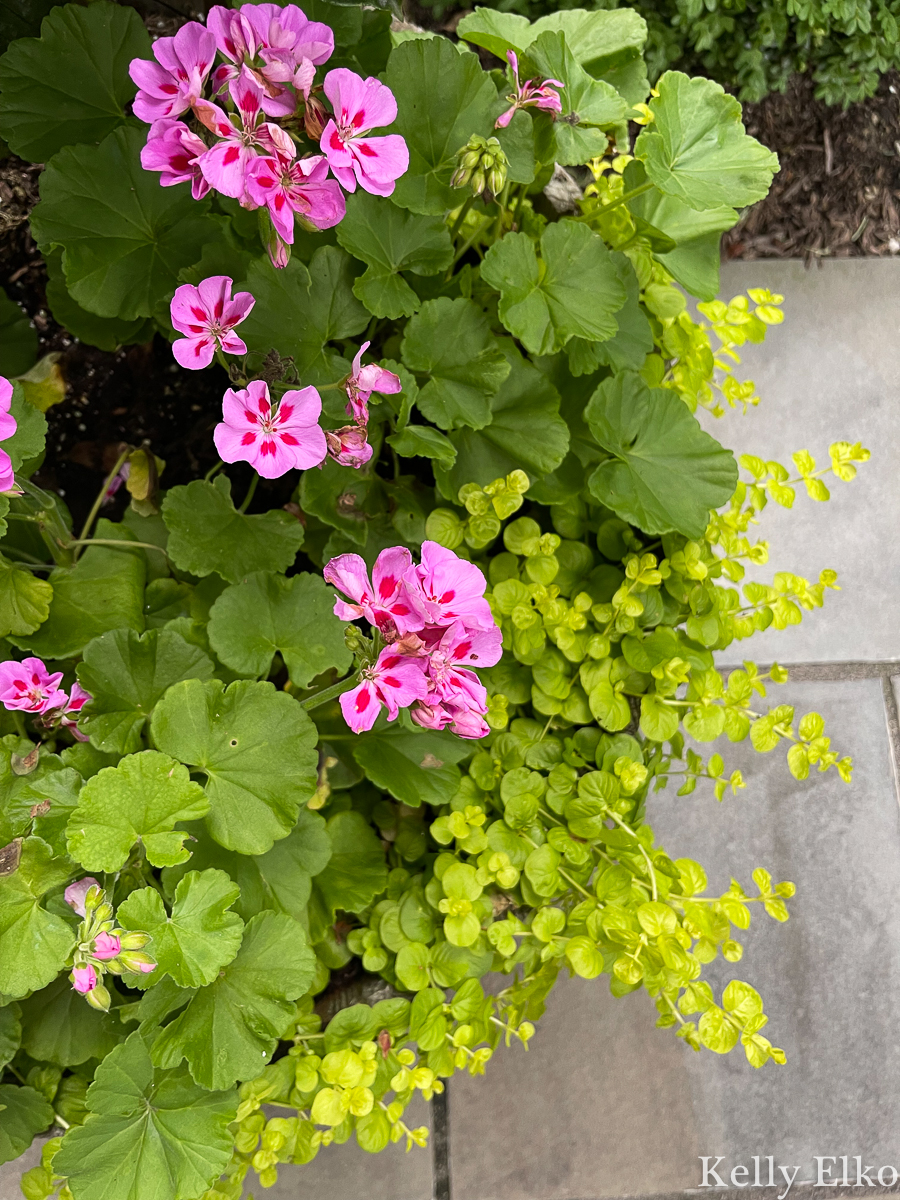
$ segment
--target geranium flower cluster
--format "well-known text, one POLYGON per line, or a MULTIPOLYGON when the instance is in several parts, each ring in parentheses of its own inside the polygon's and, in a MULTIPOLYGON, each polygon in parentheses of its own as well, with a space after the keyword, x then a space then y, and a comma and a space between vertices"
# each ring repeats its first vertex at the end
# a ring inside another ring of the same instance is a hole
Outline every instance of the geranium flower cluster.
POLYGON ((412 720, 427 729, 448 729, 465 739, 487 736, 487 691, 471 667, 491 667, 500 660, 502 636, 484 596, 487 581, 478 567, 435 542, 424 541, 419 565, 414 564, 407 548, 395 547, 382 551, 375 562, 370 581, 364 560, 357 554, 342 554, 325 565, 324 576, 346 599, 336 599, 334 613, 344 620, 366 619, 385 644, 375 660, 361 667, 358 685, 340 696, 340 705, 348 725, 356 733, 371 729, 381 709, 386 707, 389 721, 396 719, 400 708, 409 708, 412 720))
MULTIPOLYGON (((13 393, 13 385, 7 378, 0 376, 0 442, 8 440, 16 433, 17 423, 10 411, 13 393)), ((16 491, 14 474, 10 457, 6 451, 0 448, 0 493, 16 491)))
POLYGON ((88 740, 77 728, 78 716, 85 703, 92 698, 76 681, 69 694, 60 688, 63 672, 50 673, 43 661, 37 658, 27 658, 21 661, 9 660, 0 663, 0 701, 7 710, 22 711, 41 718, 40 723, 47 728, 59 725, 69 728, 75 738, 82 741, 88 740))
POLYGON ((120 975, 127 971, 137 974, 153 972, 158 964, 143 950, 152 940, 149 934, 138 931, 128 931, 115 927, 114 912, 97 880, 92 877, 86 877, 66 887, 64 894, 65 901, 82 919, 78 932, 72 970, 69 977, 74 991, 84 995, 90 1006, 106 1012, 110 1005, 110 993, 102 982, 104 972, 120 975))
POLYGON ((205 23, 188 22, 173 37, 159 38, 152 47, 156 62, 134 59, 129 70, 139 90, 132 107, 136 116, 151 126, 141 158, 144 169, 160 172, 163 187, 190 181, 194 198, 201 199, 211 188, 251 209, 267 209, 271 223, 270 255, 276 268, 287 264, 296 218, 304 227, 321 230, 337 225, 345 214, 344 193, 360 189, 388 197, 410 161, 407 146, 401 135, 367 136, 397 119, 397 105, 390 89, 373 77, 365 79, 345 68, 329 70, 320 86, 315 83, 316 69, 326 63, 334 51, 333 32, 327 25, 307 19, 299 6, 264 3, 243 5, 238 11, 214 6, 205 23), (311 151, 316 146, 320 153, 303 153, 304 133, 311 151), (190 112, 190 124, 178 119, 190 112))

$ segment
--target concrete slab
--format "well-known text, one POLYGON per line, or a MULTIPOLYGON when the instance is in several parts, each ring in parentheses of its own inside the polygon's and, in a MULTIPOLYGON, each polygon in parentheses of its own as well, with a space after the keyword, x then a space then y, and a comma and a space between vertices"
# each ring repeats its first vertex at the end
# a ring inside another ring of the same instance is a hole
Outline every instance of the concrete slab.
POLYGON ((755 911, 741 964, 718 963, 705 970, 717 994, 734 977, 759 989, 771 1021, 766 1033, 787 1052, 788 1064, 752 1070, 738 1049, 730 1055, 696 1054, 653 1025, 655 1011, 642 993, 613 1001, 603 980, 565 984, 553 997, 528 1054, 500 1053, 482 1079, 455 1082, 451 1092, 451 1166, 454 1200, 582 1200, 682 1192, 701 1184, 699 1156, 725 1156, 719 1171, 747 1164, 753 1182, 753 1156, 772 1156, 803 1181, 815 1179, 814 1155, 864 1155, 864 1164, 900 1166, 900 1042, 896 1035, 896 998, 900 984, 900 815, 892 775, 881 680, 799 683, 778 689, 778 700, 823 713, 837 744, 856 759, 854 782, 848 786, 832 775, 795 782, 780 752, 760 756, 747 746, 720 747, 728 768, 741 767, 748 789, 721 804, 699 792, 683 799, 665 791, 648 802, 649 820, 670 855, 693 857, 706 867, 712 889, 724 891, 732 873, 752 891, 750 872, 759 865, 798 885, 790 922, 781 926, 755 911))
POLYGON ((0 1200, 22 1200, 22 1193, 19 1184, 22 1174, 26 1171, 40 1164, 42 1142, 39 1138, 19 1159, 0 1165, 0 1200))
POLYGON ((720 420, 702 414, 704 426, 734 451, 778 459, 791 469, 790 453, 807 448, 821 465, 828 465, 828 445, 837 440, 862 441, 873 456, 850 485, 835 480, 829 503, 810 501, 801 485, 793 510, 785 510, 770 502, 763 516, 758 535, 770 541, 771 562, 752 577, 769 581, 776 570, 789 570, 813 580, 824 566, 839 570, 842 591, 828 593, 825 609, 805 614, 802 625, 783 631, 771 631, 728 650, 722 661, 735 662, 748 653, 760 661, 896 660, 900 656, 900 543, 895 535, 900 499, 900 340, 897 335, 900 262, 887 259, 844 259, 808 269, 800 261, 759 261, 729 264, 722 271, 722 295, 725 300, 756 285, 784 294, 785 323, 770 330, 764 345, 742 347, 741 377, 755 379, 762 402, 745 415, 731 410, 720 420))

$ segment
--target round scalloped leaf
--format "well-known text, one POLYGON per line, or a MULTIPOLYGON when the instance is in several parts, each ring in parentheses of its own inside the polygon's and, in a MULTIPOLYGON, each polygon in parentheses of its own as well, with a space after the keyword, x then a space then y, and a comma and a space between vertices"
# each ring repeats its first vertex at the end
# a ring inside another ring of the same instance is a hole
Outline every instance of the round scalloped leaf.
POLYGON ((54 1111, 43 1095, 31 1087, 23 1087, 3 1084, 0 1088, 0 1108, 2 1115, 0 1122, 0 1164, 14 1160, 27 1150, 36 1135, 43 1132, 53 1123, 54 1111))
POLYGON ((38 343, 37 332, 23 309, 0 288, 0 374, 9 378, 23 374, 32 367, 37 357, 38 343))
POLYGON ((48 617, 53 590, 49 582, 16 565, 0 555, 0 637, 27 635, 35 631, 48 617))
POLYGON ((361 912, 387 885, 387 869, 383 848, 375 831, 361 813, 345 810, 330 818, 327 828, 332 850, 328 865, 314 879, 309 909, 311 936, 315 942, 322 937, 338 911, 361 912))
POLYGON ((81 994, 74 991, 67 976, 61 975, 47 987, 22 1002, 22 1047, 34 1060, 51 1062, 63 1067, 77 1066, 91 1058, 103 1059, 127 1033, 114 1010, 110 1013, 102 1013, 88 1005, 81 994))
POLYGON ((39 837, 28 837, 23 844, 18 868, 11 874, 0 878, 0 993, 16 998, 45 987, 62 969, 74 943, 73 930, 66 921, 41 907, 41 900, 46 893, 68 881, 74 869, 68 859, 54 859, 50 847, 39 837))

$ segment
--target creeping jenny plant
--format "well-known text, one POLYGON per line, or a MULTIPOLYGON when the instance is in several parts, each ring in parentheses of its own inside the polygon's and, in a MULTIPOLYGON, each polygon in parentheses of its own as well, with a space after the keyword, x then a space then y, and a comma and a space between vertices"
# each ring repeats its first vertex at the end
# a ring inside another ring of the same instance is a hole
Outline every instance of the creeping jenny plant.
POLYGON ((465 41, 392 32, 387 12, 328 3, 220 8, 152 45, 134 10, 101 1, 60 7, 0 59, 0 132, 17 155, 46 163, 30 228, 48 262, 50 307, 75 337, 106 347, 168 336, 183 367, 221 370, 223 409, 208 431, 221 459, 206 477, 170 487, 151 446, 124 446, 82 530, 75 532, 63 500, 34 483, 47 425, 18 383, 0 382, 0 619, 4 661, 0 669, 0 1156, 14 1159, 40 1132, 59 1129, 24 1182, 28 1197, 223 1200, 352 1136, 368 1152, 427 1140, 404 1116, 416 1092, 430 1098, 456 1070, 481 1074, 501 1039, 527 1046, 560 971, 604 980, 616 997, 644 987, 686 1048, 744 1052, 752 1066, 783 1062, 752 984, 734 979, 717 995, 702 972, 718 956, 737 964, 753 904, 783 922, 794 887, 760 869, 711 896, 703 866, 658 846, 647 818, 658 788, 710 788, 720 800, 746 786, 716 738, 784 752, 795 777, 834 768, 849 783, 850 760, 833 750, 820 716, 767 700, 783 668, 717 670, 715 653, 821 605, 837 576, 763 578, 768 544, 755 536, 769 500, 790 508, 801 483, 814 502, 828 499, 827 474, 848 482, 869 452, 837 441, 823 470, 800 448, 787 466, 723 448, 694 415, 758 403, 753 384, 735 376, 739 348, 781 322, 781 298, 761 289, 720 302, 718 238, 767 191, 778 162, 743 130, 738 103, 712 82, 669 71, 651 94, 642 57, 643 24, 622 11, 561 12, 551 27, 499 26, 481 9, 465 21, 466 38, 495 56, 487 69, 465 41), (290 481, 291 502, 266 512, 257 477, 290 481), (349 1003, 330 973, 357 970, 365 1002, 349 1003), (131 497, 121 522, 97 515, 123 485, 131 497), (234 502, 232 462, 255 467, 251 488, 234 502))

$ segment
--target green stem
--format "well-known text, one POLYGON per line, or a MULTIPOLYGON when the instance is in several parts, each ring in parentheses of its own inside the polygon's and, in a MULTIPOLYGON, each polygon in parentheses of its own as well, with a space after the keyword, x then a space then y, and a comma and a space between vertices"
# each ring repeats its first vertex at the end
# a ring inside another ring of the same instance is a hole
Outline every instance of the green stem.
MULTIPOLYGON (((79 539, 69 544, 76 547, 87 544, 88 536, 102 504, 106 496, 107 491, 131 452, 130 448, 126 448, 119 456, 113 468, 106 478, 97 496, 81 531, 79 539)), ((76 549, 74 556, 74 562, 78 559, 81 551, 76 549)))
POLYGON ((645 193, 653 188, 653 183, 648 181, 638 187, 626 192, 616 200, 606 205, 601 205, 599 208, 574 219, 588 221, 598 216, 602 216, 638 196, 645 193))
POLYGON ((451 239, 455 239, 467 215, 474 203, 476 198, 474 194, 470 194, 464 202, 450 230, 450 235, 451 239))
MULTIPOLYGON (((350 677, 312 694, 299 702, 306 710, 311 710, 335 698, 355 686, 358 678, 355 674, 350 677)), ((334 735, 324 739, 329 741, 336 737, 346 737, 351 735, 334 735)))
POLYGON ((168 558, 166 550, 155 544, 145 542, 110 539, 87 538, 69 541, 64 545, 66 549, 82 546, 88 546, 99 545, 128 550, 135 548, 139 548, 156 551, 168 558))
POLYGON ((490 217, 484 217, 477 227, 456 254, 445 278, 449 281, 452 276, 453 270, 456 265, 459 261, 468 251, 485 230, 490 223, 490 217))
POLYGON ((246 513, 247 509, 253 498, 260 478, 258 474, 255 472, 243 501, 238 511, 242 514, 246 513))
POLYGON ((205 474, 204 481, 210 481, 224 465, 223 460, 219 459, 215 465, 205 474))

